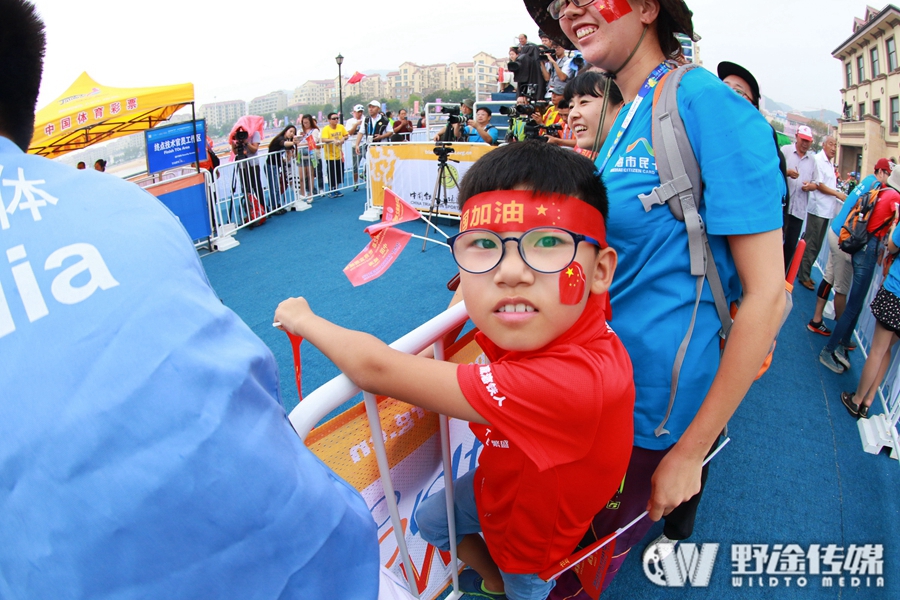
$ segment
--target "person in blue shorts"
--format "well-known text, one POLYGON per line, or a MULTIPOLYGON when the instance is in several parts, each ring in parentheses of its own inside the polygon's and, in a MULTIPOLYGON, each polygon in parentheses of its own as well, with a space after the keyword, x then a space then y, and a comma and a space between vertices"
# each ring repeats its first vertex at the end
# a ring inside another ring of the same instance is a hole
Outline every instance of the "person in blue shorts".
MULTIPOLYGON (((552 38, 581 50, 587 63, 612 74, 625 100, 595 161, 610 196, 609 244, 619 252, 620 264, 611 288, 613 322, 634 362, 636 391, 634 449, 622 492, 594 520, 593 529, 599 538, 627 524, 647 509, 650 514, 616 540, 614 556, 602 586, 607 587, 630 550, 657 520, 694 497, 701 488, 702 464, 756 376, 780 324, 785 300, 781 201, 785 188, 769 125, 756 109, 709 72, 698 68, 684 74, 678 94, 679 109, 702 174, 704 192, 699 211, 706 227, 713 256, 729 302, 744 297, 720 359, 720 323, 708 284, 703 281, 695 323, 692 319, 699 280, 691 275, 687 231, 664 204, 646 210, 638 197, 659 185, 651 132, 652 88, 683 57, 677 31, 693 37, 692 14, 683 0, 610 0, 606 2, 526 0, 525 4, 537 24, 552 38), (693 329, 673 395, 673 366, 680 346, 692 324, 693 329)), ((577 596, 578 583, 572 577, 558 583, 550 598, 577 596)))
POLYGON ((306 448, 293 430, 282 406, 275 360, 268 347, 214 294, 187 232, 164 205, 132 183, 88 169, 83 171, 24 152, 32 139, 45 44, 44 27, 33 5, 23 0, 0 0, 0 256, 0 382, 0 598, 260 598, 346 598, 374 600, 378 595, 379 552, 375 524, 363 499, 306 448))

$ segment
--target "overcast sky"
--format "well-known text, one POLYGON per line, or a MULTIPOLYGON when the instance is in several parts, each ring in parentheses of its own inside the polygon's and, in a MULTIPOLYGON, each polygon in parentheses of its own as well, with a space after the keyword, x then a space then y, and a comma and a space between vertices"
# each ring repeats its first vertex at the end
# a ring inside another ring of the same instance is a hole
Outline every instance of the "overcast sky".
MULTIPOLYGON (((133 0, 116 3, 81 2, 76 0, 35 0, 48 29, 48 47, 39 109, 58 96, 85 70, 104 86, 133 87, 193 82, 198 103, 236 99, 248 100, 278 89, 292 90, 310 79, 332 78, 338 73, 334 58, 340 52, 344 57, 343 74, 394 69, 407 60, 423 64, 466 61, 482 50, 501 58, 521 31, 535 39, 537 30, 520 0, 410 0, 313 2, 309 0, 200 1, 196 0, 133 0)), ((696 31, 701 35, 700 56, 712 71, 721 59, 740 63, 756 75, 764 94, 799 110, 824 108, 840 111, 841 67, 830 53, 852 34, 852 18, 864 16, 865 2, 854 0, 758 0, 752 3, 729 0, 689 0, 696 31)))

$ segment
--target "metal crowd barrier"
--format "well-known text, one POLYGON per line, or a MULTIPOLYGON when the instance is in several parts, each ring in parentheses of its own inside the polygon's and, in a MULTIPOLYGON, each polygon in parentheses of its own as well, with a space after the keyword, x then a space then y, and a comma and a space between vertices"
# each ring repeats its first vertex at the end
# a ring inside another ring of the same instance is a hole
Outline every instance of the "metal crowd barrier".
POLYGON ((214 171, 214 177, 212 209, 214 224, 214 246, 220 251, 238 244, 232 237, 237 230, 260 223, 263 219, 279 211, 290 210, 305 210, 309 208, 307 200, 312 194, 304 194, 304 177, 308 172, 294 157, 294 152, 282 151, 274 153, 259 154, 242 160, 220 164, 214 171))
MULTIPOLYGON (((419 598, 414 576, 415 572, 409 555, 392 480, 383 436, 373 433, 381 430, 377 401, 373 394, 364 391, 365 407, 370 428, 372 432, 371 438, 395 537, 405 569, 411 593, 419 598)), ((362 391, 346 376, 341 374, 306 396, 290 414, 290 420, 297 433, 303 441, 316 424, 328 414, 362 391)), ((433 345, 435 359, 444 360, 443 336, 469 320, 464 303, 460 302, 391 344, 390 347, 414 355, 433 345)), ((453 507, 453 473, 450 446, 448 418, 441 414, 439 418, 443 468, 446 491, 449 528, 453 591, 446 600, 456 600, 464 594, 459 590, 455 521, 453 507)))

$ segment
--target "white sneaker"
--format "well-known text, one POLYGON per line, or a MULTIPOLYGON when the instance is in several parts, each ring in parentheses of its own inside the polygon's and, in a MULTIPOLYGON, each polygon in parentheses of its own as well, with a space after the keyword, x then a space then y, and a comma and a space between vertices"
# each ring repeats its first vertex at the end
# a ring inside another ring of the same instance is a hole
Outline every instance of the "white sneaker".
POLYGON ((673 552, 679 540, 671 540, 662 534, 647 546, 642 556, 645 566, 649 563, 659 564, 673 552))

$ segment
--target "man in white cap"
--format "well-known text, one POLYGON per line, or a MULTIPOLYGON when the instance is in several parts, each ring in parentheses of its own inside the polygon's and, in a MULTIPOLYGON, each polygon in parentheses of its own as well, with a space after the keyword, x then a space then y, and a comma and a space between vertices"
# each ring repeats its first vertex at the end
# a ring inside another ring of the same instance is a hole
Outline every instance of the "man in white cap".
MULTIPOLYGON (((784 227, 783 225, 784 237, 783 255, 786 269, 792 260, 807 213, 808 196, 809 192, 816 189, 815 179, 816 171, 815 154, 809 150, 813 138, 811 129, 807 126, 803 125, 798 128, 794 144, 783 146, 781 151, 786 160, 789 199, 785 208, 784 227)), ((802 284, 806 279, 801 279, 802 284)))
POLYGON ((393 133, 393 129, 388 118, 381 111, 381 103, 376 100, 371 100, 368 105, 368 115, 364 120, 358 131, 355 146, 355 153, 359 158, 364 158, 368 147, 372 143, 382 141, 388 139, 393 133))
MULTIPOLYGON (((364 107, 360 104, 356 104, 351 111, 352 117, 345 122, 345 126, 349 136, 357 136, 361 125, 363 122, 363 115, 364 107)), ((354 191, 357 191, 358 187, 359 176, 358 172, 359 156, 356 152, 352 152, 352 168, 354 183, 354 191)))

